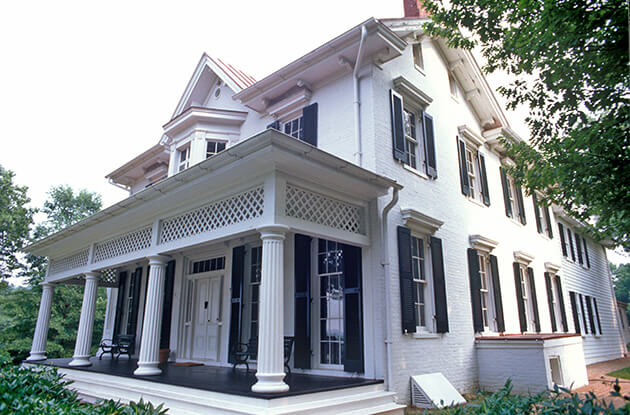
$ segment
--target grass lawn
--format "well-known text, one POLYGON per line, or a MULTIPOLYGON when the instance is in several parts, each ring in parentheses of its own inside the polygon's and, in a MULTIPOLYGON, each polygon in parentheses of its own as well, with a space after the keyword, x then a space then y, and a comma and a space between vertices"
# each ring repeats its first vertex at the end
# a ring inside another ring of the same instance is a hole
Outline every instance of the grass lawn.
POLYGON ((608 373, 607 376, 615 377, 617 378, 630 379, 630 366, 626 368, 622 369, 608 373))

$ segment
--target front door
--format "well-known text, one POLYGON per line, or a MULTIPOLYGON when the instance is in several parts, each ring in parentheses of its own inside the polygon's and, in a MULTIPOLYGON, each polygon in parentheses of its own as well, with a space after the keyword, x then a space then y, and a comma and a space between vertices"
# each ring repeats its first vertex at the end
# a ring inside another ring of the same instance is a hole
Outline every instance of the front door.
POLYGON ((220 328, 222 324, 221 317, 221 303, 220 305, 221 294, 222 276, 198 279, 195 283, 196 287, 195 306, 196 312, 194 326, 194 336, 192 358, 200 360, 210 360, 217 361, 219 354, 220 328))

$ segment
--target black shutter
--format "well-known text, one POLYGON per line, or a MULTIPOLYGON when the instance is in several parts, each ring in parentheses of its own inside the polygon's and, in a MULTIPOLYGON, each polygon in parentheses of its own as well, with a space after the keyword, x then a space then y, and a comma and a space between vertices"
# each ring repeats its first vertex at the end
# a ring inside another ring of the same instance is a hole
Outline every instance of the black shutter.
POLYGON ((125 285, 127 278, 127 271, 123 272, 120 272, 118 278, 118 290, 116 310, 114 327, 114 331, 112 336, 114 341, 115 337, 120 334, 121 329, 120 327, 122 319, 122 314, 124 309, 124 305, 125 285))
POLYGON ((541 216, 540 207, 539 207, 537 198, 536 193, 533 193, 532 196, 533 204, 535 215, 536 224, 538 232, 542 234, 543 232, 541 216))
POLYGON ((573 236, 571 231, 570 228, 567 227, 567 237, 569 244, 571 255, 572 260, 575 261, 576 259, 573 241, 573 236))
POLYGON ((486 169, 485 160, 485 156, 479 152, 478 156, 479 158, 479 162, 481 177, 480 176, 481 181, 483 201, 486 206, 490 206, 490 200, 486 169))
POLYGON ((583 264, 583 260, 581 242, 581 236, 576 233, 574 233, 576 245, 576 249, 579 263, 582 264, 583 264))
POLYGON ((505 169, 502 167, 500 167, 500 173, 503 191, 505 207, 506 216, 513 218, 513 208, 510 202, 510 194, 509 183, 505 169))
POLYGON ((437 178, 436 152, 435 151, 434 124, 433 119, 430 115, 425 112, 422 113, 423 118, 424 128, 425 149, 426 171, 427 175, 433 179, 437 178))
POLYGON ((397 231, 398 241, 400 290, 401 302, 402 333, 415 333, 417 324, 415 311, 416 293, 413 280, 411 250, 411 232, 409 228, 398 226, 397 231))
POLYGON ((467 196, 470 195, 470 185, 468 173, 467 169, 466 156, 466 146, 464 141, 459 137, 457 137, 457 145, 459 157, 460 176, 461 188, 462 193, 467 196))
POLYGON ((553 232, 550 217, 549 210, 548 206, 544 205, 543 208, 546 219, 547 227, 547 234, 549 238, 553 238, 553 232))
POLYGON ((344 275, 344 322, 345 326, 344 369, 345 372, 359 373, 364 373, 363 332, 363 314, 361 289, 362 281, 362 273, 361 248, 343 244, 342 248, 344 275))
POLYGON ((523 196, 521 186, 517 185, 515 191, 516 189, 517 202, 519 206, 519 217, 520 221, 524 226, 526 223, 526 218, 524 206, 523 196))
POLYGON ((281 125, 280 126, 280 121, 277 120, 272 123, 266 126, 268 127, 265 128, 270 129, 274 129, 280 131, 281 125))
POLYGON ((596 334, 595 321, 592 304, 591 301, 591 297, 589 296, 585 296, 585 298, 588 314, 591 332, 592 334, 596 334))
MULTIPOLYGON (((132 311, 130 317, 131 317, 127 323, 127 334, 135 335, 137 330, 137 324, 138 314, 140 302, 140 292, 142 277, 142 268, 138 267, 134 272, 131 277, 133 280, 133 288, 132 305, 131 303, 132 311)), ((147 279, 147 286, 148 284, 148 277, 147 279)))
POLYGON ((575 332, 578 334, 581 334, 581 331, 579 318, 577 300, 576 293, 571 291, 569 292, 570 296, 570 299, 572 312, 573 316, 575 332))
POLYGON ((404 119, 403 112, 403 101, 402 97, 394 91, 390 89, 390 104, 392 124, 393 150, 393 157, 397 160, 408 163, 405 153, 404 119))
POLYGON ((449 331, 447 299, 446 295, 445 278, 443 259, 442 242, 440 238, 430 237, 431 256, 433 269, 434 292, 435 304, 436 330, 439 333, 445 333, 449 331))
POLYGON ((563 225, 560 223, 558 223, 559 232, 561 244, 562 253, 564 257, 568 257, 567 249, 566 244, 564 229, 563 225))
POLYGON ((546 286, 549 310, 551 322, 552 332, 557 332, 557 326, 554 306, 553 303, 553 286, 551 276, 547 271, 544 274, 546 286))
POLYGON ((567 319, 565 306, 560 276, 555 276, 556 280, 558 293, 558 299, 561 311, 561 317, 562 321, 563 329, 564 332, 568 332, 568 323, 567 319))
POLYGON ((527 270, 530 284, 530 288, 532 300, 532 305, 534 316, 535 330, 538 334, 541 330, 539 314, 537 299, 537 295, 533 270, 532 268, 528 267, 527 270))
POLYGON ((478 254, 475 249, 470 248, 467 251, 468 257, 471 297, 473 321, 474 330, 476 333, 483 332, 484 328, 483 322, 481 302, 481 283, 478 254))
POLYGON ((245 266, 245 246, 236 246, 232 252, 232 264, 231 287, 231 309, 230 322, 229 345, 229 362, 234 364, 234 357, 233 353, 235 349, 240 341, 241 329, 242 292, 245 266))
POLYGON ((318 120, 318 103, 314 103, 310 105, 303 108, 303 118, 302 122, 303 128, 303 137, 302 141, 306 142, 316 147, 317 146, 318 120))
POLYGON ((306 235, 296 234, 294 248, 295 308, 294 331, 294 368, 311 369, 311 342, 310 307, 311 301, 310 294, 311 272, 311 242, 312 238, 306 235))
POLYGON ((513 266, 514 273, 516 293, 520 327, 521 332, 523 333, 527 331, 527 322, 523 297, 522 287, 520 275, 520 264, 514 261, 513 266))
POLYGON ((598 310, 598 308, 596 298, 593 297, 593 302, 595 315, 596 315, 597 324, 599 331, 600 336, 602 333, 602 329, 600 317, 598 310))
POLYGON ((584 334, 588 334, 588 325, 586 322, 586 310, 584 306, 584 297, 582 294, 578 294, 578 300, 580 300, 580 309, 582 312, 582 321, 584 324, 584 334))
POLYGON ((165 271, 164 296, 163 305, 162 322, 160 334, 160 349, 169 349, 170 345, 170 337, 171 327, 172 311, 173 295, 174 283, 175 261, 172 260, 167 263, 165 271))
POLYGON ((590 263, 588 251, 587 244, 587 242, 585 238, 582 238, 583 240, 584 253, 587 267, 590 268, 590 263))
POLYGON ((497 257, 493 255, 490 255, 490 264, 492 277, 493 291, 495 306, 496 317, 497 327, 497 331, 501 333, 505 331, 504 313, 503 312, 502 299, 497 257))

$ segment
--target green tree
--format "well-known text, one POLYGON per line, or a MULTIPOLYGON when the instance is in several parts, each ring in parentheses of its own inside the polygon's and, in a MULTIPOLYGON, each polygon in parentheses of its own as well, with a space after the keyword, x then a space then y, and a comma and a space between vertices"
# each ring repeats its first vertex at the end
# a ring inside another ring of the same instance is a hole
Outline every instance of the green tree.
POLYGON ((627 101, 630 95, 630 74, 628 70, 628 4, 626 0, 590 0, 580 1, 534 0, 509 1, 501 0, 423 0, 432 17, 424 28, 429 34, 445 38, 450 46, 467 49, 478 48, 487 62, 483 69, 487 72, 503 71, 512 76, 514 81, 498 89, 512 109, 522 105, 528 107, 530 112, 526 120, 531 136, 529 143, 515 143, 504 139, 510 155, 518 164, 511 171, 530 193, 537 189, 546 193, 545 203, 555 203, 577 219, 589 225, 593 235, 601 239, 608 239, 630 250, 630 109, 627 101))
POLYGON ((626 303, 630 303, 630 264, 626 264, 616 265, 612 263, 609 263, 610 268, 613 276, 613 280, 616 298, 621 301, 626 303))
POLYGON ((28 240, 30 227, 33 222, 34 209, 27 207, 30 200, 27 195, 27 187, 18 186, 13 183, 14 173, 0 166, 0 281, 13 276, 24 267, 19 259, 18 252, 28 240))
MULTIPOLYGON (((13 287, 5 285, 0 290, 0 347, 10 353, 15 361, 23 360, 29 353, 38 312, 41 295, 41 288, 39 284, 45 276, 47 263, 45 258, 27 254, 26 258, 27 268, 25 273, 29 278, 29 287, 13 287)), ((55 289, 48 336, 47 349, 47 357, 67 357, 73 354, 82 303, 83 286, 59 284, 55 289)), ((75 193, 69 186, 59 186, 52 188, 42 210, 46 215, 46 220, 35 227, 32 239, 36 240, 62 229, 100 210, 101 206, 100 195, 84 190, 75 193)), ((102 331, 106 300, 104 288, 99 288, 98 292, 92 344, 97 344, 102 331)))

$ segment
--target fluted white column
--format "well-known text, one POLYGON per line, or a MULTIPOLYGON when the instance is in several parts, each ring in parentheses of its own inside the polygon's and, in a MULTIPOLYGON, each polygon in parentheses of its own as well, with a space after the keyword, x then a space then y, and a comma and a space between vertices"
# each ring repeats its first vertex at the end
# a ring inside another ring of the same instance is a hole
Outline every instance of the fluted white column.
POLYGON ((42 283, 42 293, 38 315, 30 354, 26 361, 37 361, 46 359, 46 346, 52 303, 54 288, 54 284, 48 283, 42 283))
POLYGON ((101 274, 94 272, 85 273, 85 280, 84 293, 78 331, 73 359, 69 364, 71 366, 88 366, 92 364, 89 360, 91 355, 90 350, 92 341, 92 337, 98 282, 101 274))
POLYGON ((289 387, 285 382, 283 343, 284 329, 283 283, 284 279, 284 240, 288 227, 279 225, 265 226, 257 230, 261 233, 262 245, 262 271, 259 304, 259 324, 257 366, 256 376, 258 380, 252 387, 253 392, 281 392, 288 391, 289 387))
POLYGON ((146 303, 143 324, 138 366, 133 374, 138 376, 157 375, 161 373, 161 369, 158 368, 159 360, 159 345, 162 319, 163 299, 166 263, 170 258, 163 256, 152 256, 147 258, 149 259, 150 273, 149 273, 146 303))

